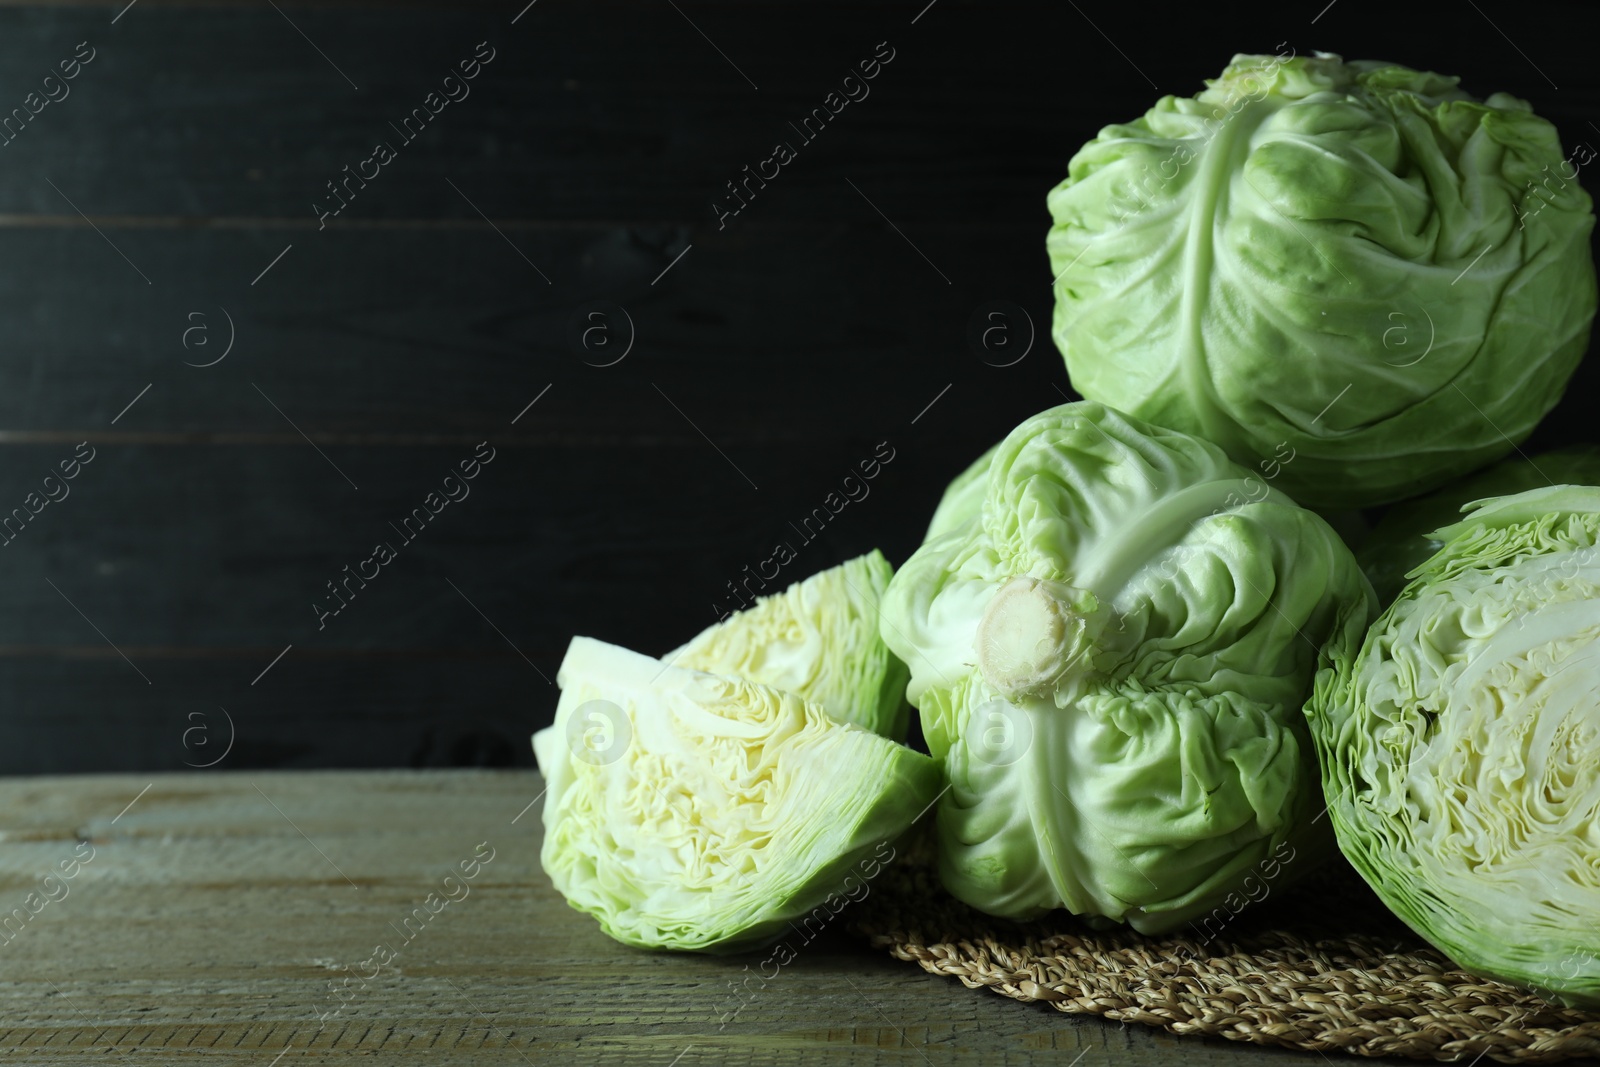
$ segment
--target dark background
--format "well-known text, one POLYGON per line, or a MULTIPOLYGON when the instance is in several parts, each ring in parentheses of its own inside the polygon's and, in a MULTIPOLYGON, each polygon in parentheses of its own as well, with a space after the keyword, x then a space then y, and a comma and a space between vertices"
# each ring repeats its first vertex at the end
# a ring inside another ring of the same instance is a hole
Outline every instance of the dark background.
MULTIPOLYGON (((1478 96, 1502 89, 1530 99, 1573 142, 1600 143, 1595 42, 1582 3, 1151 5, 1082 0, 1082 4, 609 2, 411 6, 120 2, 104 6, 0 6, 0 116, 87 40, 96 57, 0 154, 0 513, 7 514, 84 440, 96 457, 0 554, 0 773, 146 769, 531 763, 527 735, 552 716, 556 665, 574 632, 661 654, 712 621, 724 590, 886 440, 896 457, 783 573, 790 581, 878 545, 898 564, 916 545, 944 482, 1024 416, 1061 400, 1067 378, 1050 341, 1045 197, 1077 147, 1105 123, 1134 118, 1164 93, 1192 94, 1236 52, 1333 51, 1457 73, 1478 96), (497 457, 411 545, 389 530, 486 439, 497 457), (810 145, 788 130, 885 40, 896 57, 810 145), (484 40, 497 55, 412 144, 390 129, 484 40), (797 143, 800 155, 721 231, 711 204, 779 139, 797 143), (400 555, 321 631, 312 604, 382 540, 400 555), (312 205, 382 139, 399 155, 322 231, 312 205), (987 353, 969 341, 969 323, 993 301, 1006 301, 1015 348, 987 353), (634 344, 618 364, 628 328, 613 306, 609 350, 573 343, 595 300, 626 309, 634 344)), ((1538 439, 1548 444, 1584 436, 1598 375, 1590 362, 1538 439)))

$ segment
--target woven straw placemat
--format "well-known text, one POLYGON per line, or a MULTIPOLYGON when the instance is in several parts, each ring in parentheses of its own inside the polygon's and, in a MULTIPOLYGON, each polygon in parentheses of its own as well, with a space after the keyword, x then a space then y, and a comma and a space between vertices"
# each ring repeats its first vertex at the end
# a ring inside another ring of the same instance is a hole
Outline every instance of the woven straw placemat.
POLYGON ((1600 1056, 1600 1013, 1563 1008, 1510 985, 1464 973, 1397 921, 1349 867, 1331 862, 1313 887, 1286 890, 1237 915, 1206 941, 1194 932, 1150 938, 1124 928, 1096 931, 1062 911, 1027 925, 984 916, 948 896, 927 864, 909 858, 882 871, 855 911, 855 930, 897 958, 1025 1002, 1045 1001, 1057 1010, 1155 1026, 1181 1035, 1205 1035, 1293 1049, 1472 1063, 1478 1058, 1529 1065, 1600 1056))

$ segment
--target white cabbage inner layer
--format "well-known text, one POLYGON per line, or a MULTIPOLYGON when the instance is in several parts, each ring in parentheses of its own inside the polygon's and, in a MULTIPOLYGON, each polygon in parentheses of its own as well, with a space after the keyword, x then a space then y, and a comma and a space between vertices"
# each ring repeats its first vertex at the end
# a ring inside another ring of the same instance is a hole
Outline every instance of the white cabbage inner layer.
POLYGON ((646 947, 725 949, 764 940, 786 922, 844 891, 842 879, 864 850, 893 840, 933 798, 938 769, 928 758, 855 726, 837 722, 796 695, 742 680, 669 667, 647 657, 585 638, 575 638, 557 678, 562 691, 554 725, 534 735, 534 749, 547 782, 541 861, 555 885, 574 906, 595 916, 612 937, 646 947))
POLYGON ((1391 839, 1382 859, 1416 887, 1469 915, 1499 917, 1510 927, 1600 931, 1600 568, 1590 550, 1535 555, 1494 570, 1471 570, 1425 585, 1384 636, 1385 656, 1368 664, 1357 685, 1373 716, 1357 777, 1373 785, 1358 803, 1384 813, 1369 828, 1391 839))

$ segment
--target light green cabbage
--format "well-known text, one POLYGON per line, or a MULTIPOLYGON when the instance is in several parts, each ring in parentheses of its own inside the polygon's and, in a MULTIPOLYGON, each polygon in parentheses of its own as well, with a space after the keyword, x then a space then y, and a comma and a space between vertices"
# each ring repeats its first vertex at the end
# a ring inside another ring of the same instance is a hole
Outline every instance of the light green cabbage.
POLYGON ((894 740, 904 740, 909 710, 903 695, 908 673, 878 637, 878 604, 894 571, 880 552, 876 551, 814 575, 708 628, 663 659, 676 666, 738 677, 788 691, 818 705, 837 721, 854 723, 894 740))
POLYGON ((1319 681, 1307 711, 1323 769, 1329 812, 1343 852, 1393 911, 1422 936, 1469 970, 1547 991, 1568 1004, 1600 1005, 1600 549, 1600 487, 1552 486, 1479 502, 1466 518, 1436 533, 1443 545, 1374 625, 1356 655, 1342 654, 1319 681))
POLYGON ((1325 522, 1238 467, 1208 442, 1133 420, 1097 404, 1074 402, 1026 420, 996 447, 980 479, 956 489, 947 529, 928 540, 893 578, 883 603, 883 639, 911 668, 910 692, 932 754, 943 762, 950 788, 938 807, 941 877, 954 896, 988 913, 1024 919, 1057 907, 1126 922, 1146 933, 1171 930, 1217 909, 1272 857, 1295 857, 1282 882, 1305 873, 1333 846, 1325 825, 1309 825, 1320 807, 1316 766, 1302 712, 1323 643, 1356 643, 1369 618, 1371 593, 1352 556, 1325 522))
POLYGON ((1387 605, 1400 593, 1411 571, 1443 547, 1435 532, 1457 521, 1464 506, 1471 502, 1553 484, 1600 485, 1600 447, 1581 444, 1529 457, 1516 456, 1427 496, 1397 504, 1389 510, 1356 550, 1357 558, 1379 597, 1380 604, 1387 605))
POLYGON ((943 493, 925 535, 925 540, 931 540, 960 526, 976 516, 981 508, 986 485, 987 469, 998 445, 987 450, 953 480, 943 493))
POLYGON ((1564 157, 1555 128, 1518 99, 1500 92, 1481 102, 1456 88, 1457 80, 1386 63, 1350 62, 1322 52, 1312 57, 1239 56, 1195 98, 1162 97, 1141 119, 1106 127, 1071 159, 1068 176, 1047 198, 1054 223, 1047 241, 1055 282, 1054 334, 1078 393, 1150 421, 1201 435, 1250 468, 1292 453, 1274 484, 1308 507, 1362 507, 1424 492, 1507 453, 1557 401, 1586 346, 1597 297, 1588 237, 1594 222, 1590 198, 1577 181, 1578 161, 1564 157))
POLYGON ((754 947, 782 935, 790 922, 859 895, 869 854, 898 837, 934 799, 940 784, 937 765, 927 757, 856 726, 840 723, 795 695, 743 680, 676 668, 621 648, 582 637, 573 640, 557 676, 561 694, 554 724, 534 735, 533 747, 546 784, 541 864, 570 905, 595 917, 609 936, 636 947, 728 952, 754 947))

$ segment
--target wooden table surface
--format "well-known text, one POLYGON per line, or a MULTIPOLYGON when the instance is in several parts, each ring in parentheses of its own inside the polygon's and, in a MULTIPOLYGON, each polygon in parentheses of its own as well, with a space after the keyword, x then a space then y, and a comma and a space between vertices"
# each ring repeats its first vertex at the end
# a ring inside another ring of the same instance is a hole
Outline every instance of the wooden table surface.
POLYGON ((1061 1064, 1322 1064, 1325 1057, 1193 1039, 1017 1003, 876 953, 841 934, 824 935, 725 1027, 729 984, 747 960, 633 952, 607 939, 591 920, 567 908, 539 869, 541 779, 526 771, 392 771, 384 772, 262 772, 15 779, 0 784, 0 916, 13 914, 0 937, 0 1063, 136 1063, 343 1064, 362 1054, 426 1064, 598 1063, 693 1067, 706 1064, 1061 1064), (381 970, 370 961, 381 943, 395 955, 381 970))

